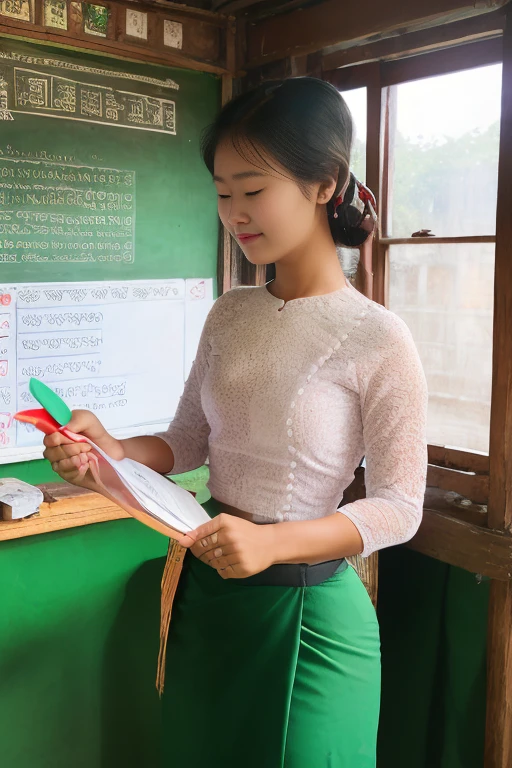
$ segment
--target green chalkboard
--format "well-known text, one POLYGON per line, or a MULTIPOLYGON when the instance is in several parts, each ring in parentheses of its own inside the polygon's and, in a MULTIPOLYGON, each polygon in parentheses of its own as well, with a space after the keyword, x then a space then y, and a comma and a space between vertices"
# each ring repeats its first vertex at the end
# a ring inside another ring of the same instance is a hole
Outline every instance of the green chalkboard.
POLYGON ((14 43, 3 38, 0 54, 0 109, 3 113, 0 134, 0 282, 16 282, 124 279, 215 276, 216 269, 217 215, 211 180, 199 157, 199 133, 214 116, 219 100, 219 79, 207 74, 118 61, 34 45, 14 43))
MULTIPOLYGON (((199 153, 200 131, 212 120, 220 102, 219 79, 211 75, 153 65, 127 62, 1 38, 0 57, 0 285, 28 282, 84 281, 200 277, 216 276, 218 225, 215 194, 199 153)), ((45 462, 0 465, 0 477, 15 476, 37 484, 58 479, 45 462)))

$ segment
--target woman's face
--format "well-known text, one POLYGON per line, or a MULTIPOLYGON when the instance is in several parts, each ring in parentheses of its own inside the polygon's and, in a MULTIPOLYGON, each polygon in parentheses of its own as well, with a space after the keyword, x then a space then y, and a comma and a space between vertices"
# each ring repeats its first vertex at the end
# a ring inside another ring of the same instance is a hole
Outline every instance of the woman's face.
POLYGON ((260 162, 256 166, 240 155, 230 140, 226 140, 217 147, 214 163, 214 180, 218 194, 218 210, 222 223, 238 242, 248 260, 254 264, 268 264, 299 255, 313 240, 319 226, 328 226, 325 205, 333 194, 335 182, 330 185, 313 184, 308 188, 308 198, 289 174, 274 161, 270 159, 271 167, 266 167, 265 162, 260 162))

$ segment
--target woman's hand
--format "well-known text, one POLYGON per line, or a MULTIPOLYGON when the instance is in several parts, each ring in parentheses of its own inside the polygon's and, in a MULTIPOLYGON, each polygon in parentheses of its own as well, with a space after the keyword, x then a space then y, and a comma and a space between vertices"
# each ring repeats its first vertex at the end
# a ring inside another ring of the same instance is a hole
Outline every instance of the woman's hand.
MULTIPOLYGON (((52 468, 61 478, 70 483, 88 488, 95 489, 95 484, 91 475, 88 456, 91 446, 87 443, 75 443, 60 432, 56 432, 44 437, 45 450, 43 456, 52 463, 52 468)), ((83 435, 91 440, 110 456, 115 459, 124 459, 124 451, 121 442, 112 437, 105 429, 99 420, 92 412, 85 410, 74 410, 71 421, 66 425, 66 429, 72 432, 83 435)))
POLYGON ((180 544, 190 549, 195 556, 205 563, 216 569, 223 579, 236 578, 245 578, 263 571, 275 562, 274 555, 275 525, 258 525, 235 516, 223 513, 186 535, 180 540, 180 544))

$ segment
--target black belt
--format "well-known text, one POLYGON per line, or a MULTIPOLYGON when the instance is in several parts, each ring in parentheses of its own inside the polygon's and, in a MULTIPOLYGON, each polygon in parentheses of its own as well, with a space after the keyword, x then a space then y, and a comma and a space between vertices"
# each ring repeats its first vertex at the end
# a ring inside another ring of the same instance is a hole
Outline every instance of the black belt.
POLYGON ((246 578, 233 580, 247 586, 283 586, 300 587, 317 586, 336 574, 343 571, 349 566, 345 558, 340 559, 322 562, 314 565, 300 564, 276 564, 257 574, 246 578))

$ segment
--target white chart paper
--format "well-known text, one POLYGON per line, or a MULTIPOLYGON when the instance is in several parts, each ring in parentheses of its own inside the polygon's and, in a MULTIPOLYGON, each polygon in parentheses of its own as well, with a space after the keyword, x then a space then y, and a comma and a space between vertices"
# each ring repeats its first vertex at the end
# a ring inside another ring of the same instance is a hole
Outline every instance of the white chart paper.
POLYGON ((204 319, 212 305, 212 279, 170 280, 0 285, 0 464, 42 456, 42 435, 29 425, 12 422, 15 411, 39 407, 28 391, 29 378, 33 376, 43 381, 60 395, 72 410, 82 408, 95 412, 106 428, 118 437, 151 433, 166 428, 174 414, 195 354, 204 319))

